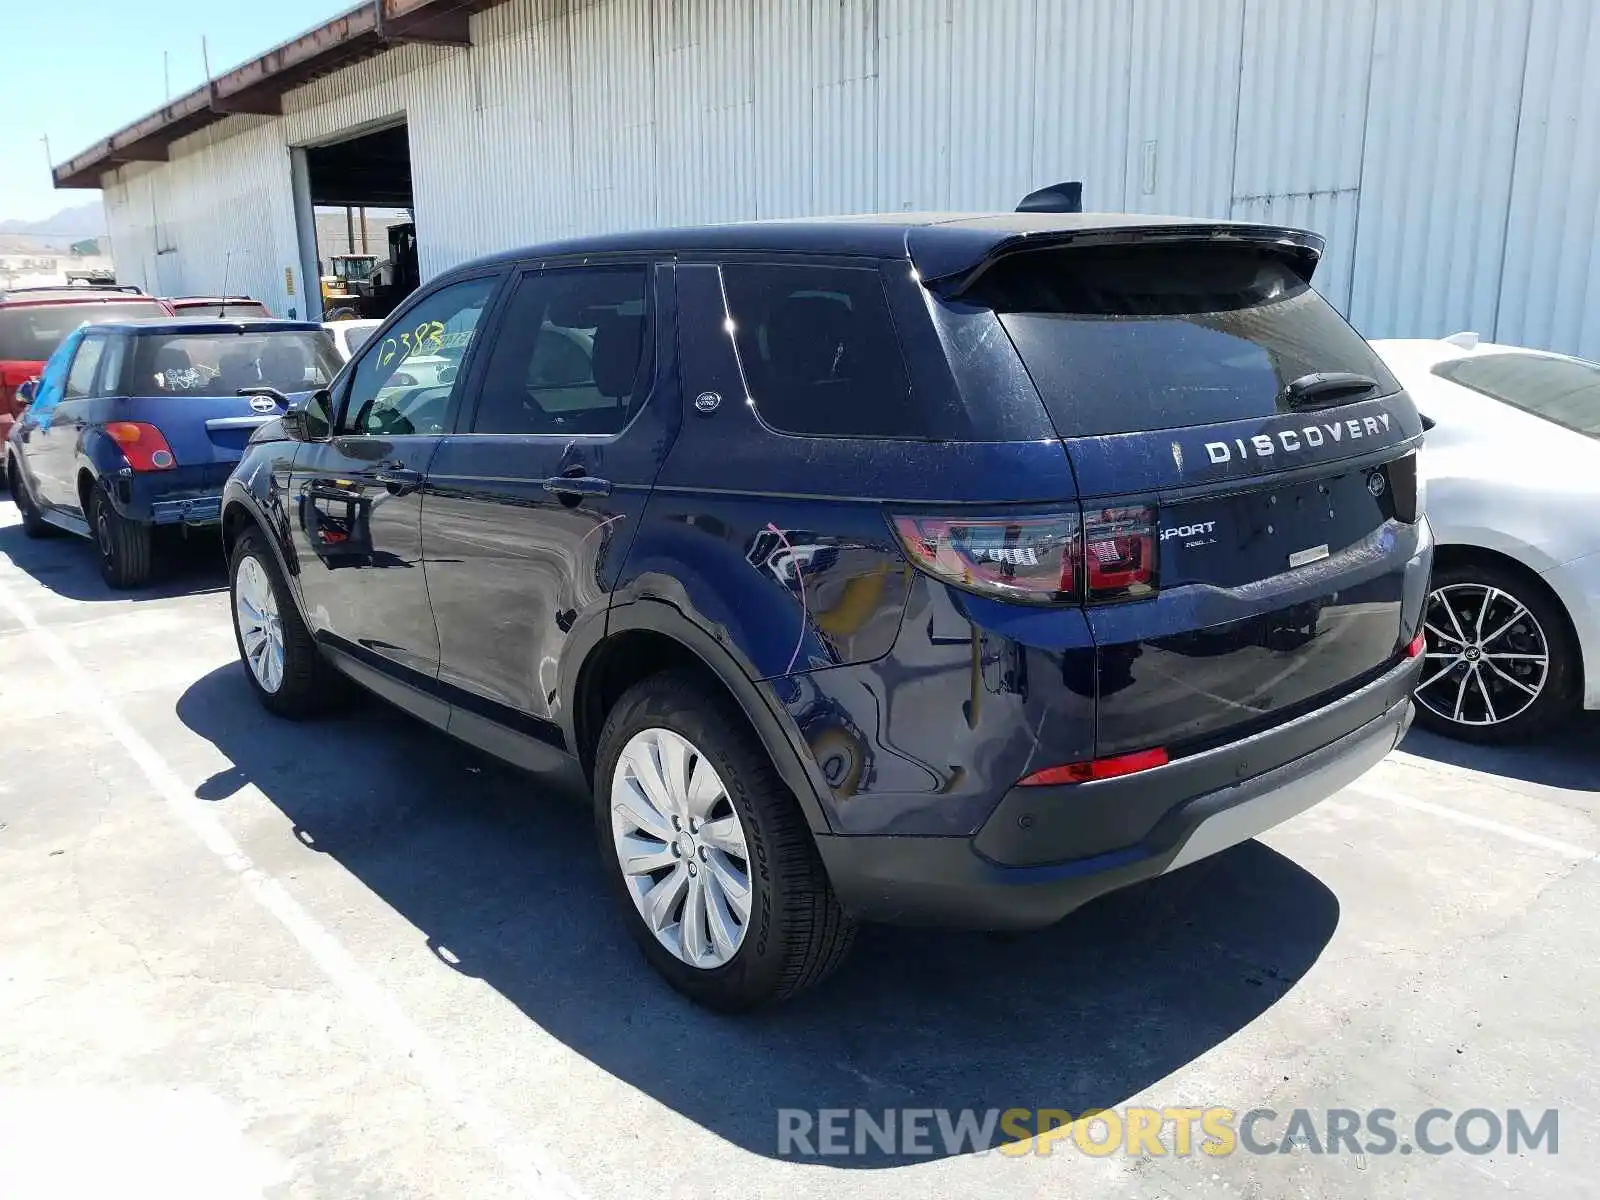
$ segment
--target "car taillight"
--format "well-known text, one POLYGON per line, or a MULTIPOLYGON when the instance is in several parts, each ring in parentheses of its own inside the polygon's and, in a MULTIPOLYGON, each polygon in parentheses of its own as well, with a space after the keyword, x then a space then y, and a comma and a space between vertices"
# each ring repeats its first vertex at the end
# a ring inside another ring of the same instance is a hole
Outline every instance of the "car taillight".
POLYGON ((1089 510, 1085 515, 1083 530, 1086 597, 1091 600, 1131 599, 1150 594, 1155 590, 1157 533, 1154 507, 1141 506, 1089 510))
POLYGON ((1005 517, 987 515, 969 518, 898 516, 891 518, 901 541, 914 563, 934 576, 961 587, 1010 599, 1036 603, 1073 603, 1136 599, 1153 594, 1157 586, 1155 510, 1149 506, 1091 509, 1082 519, 1075 513, 1005 517))
POLYGON ((176 464, 175 458, 164 436, 156 426, 142 422, 117 421, 106 423, 105 432, 118 444, 131 467, 136 471, 150 471, 172 469, 176 464))
POLYGON ((932 575, 956 585, 1010 599, 1036 603, 1071 602, 1079 597, 1077 566, 1080 548, 1080 522, 1076 514, 1063 513, 1041 516, 950 518, 925 516, 898 516, 891 518, 902 543, 915 563, 932 575))
POLYGON ((1119 755, 1072 763, 1036 771, 1018 781, 1017 786, 1030 787, 1081 783, 1131 774, 1165 765, 1170 761, 1167 751, 1161 747, 1119 755))
POLYGON ((1416 524, 1421 513, 1423 488, 1419 476, 1416 452, 1412 452, 1390 462, 1385 468, 1394 516, 1398 520, 1407 524, 1416 524))

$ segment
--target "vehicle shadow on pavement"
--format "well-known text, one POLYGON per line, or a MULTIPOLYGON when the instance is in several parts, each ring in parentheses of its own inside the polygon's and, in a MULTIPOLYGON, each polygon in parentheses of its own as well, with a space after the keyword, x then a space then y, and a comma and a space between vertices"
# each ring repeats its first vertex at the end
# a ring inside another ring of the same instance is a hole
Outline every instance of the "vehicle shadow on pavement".
POLYGON ((1484 746, 1446 738, 1415 727, 1401 743, 1401 750, 1445 764, 1454 765, 1540 785, 1586 792, 1600 792, 1600 713, 1586 712, 1552 736, 1531 743, 1501 746, 1484 746))
MULTIPOLYGON (((539 781, 497 764, 375 701, 313 724, 264 720, 237 664, 204 676, 181 697, 176 711, 186 726, 218 747, 234 765, 200 784, 197 796, 220 805, 251 783, 288 817, 308 853, 327 853, 422 932, 438 961, 490 984, 543 1029, 615 1077, 752 1154, 778 1156, 778 1109, 830 1109, 1055 1107, 1073 1112, 1117 1105, 1242 1029, 1282 997, 1314 963, 1339 923, 1339 902, 1314 876, 1255 841, 1168 878, 1100 900, 1045 932, 1015 937, 866 927, 846 965, 828 982, 785 1006, 734 1019, 713 1015, 678 997, 647 967, 627 936, 599 867, 590 814, 580 797, 554 795, 539 781)), ((868 1144, 872 1154, 819 1160, 843 1168, 885 1167, 909 1160, 868 1144)), ((971 1149, 944 1146, 936 1133, 930 1158, 971 1149)), ((1010 1140, 997 1127, 989 1145, 1010 1140)))
POLYGON ((0 527, 0 552, 45 587, 68 600, 87 601, 170 598, 219 591, 229 586, 219 535, 204 533, 186 539, 177 530, 159 530, 152 578, 147 586, 121 591, 108 587, 99 574, 93 545, 88 540, 64 533, 41 539, 29 539, 18 524, 0 527))

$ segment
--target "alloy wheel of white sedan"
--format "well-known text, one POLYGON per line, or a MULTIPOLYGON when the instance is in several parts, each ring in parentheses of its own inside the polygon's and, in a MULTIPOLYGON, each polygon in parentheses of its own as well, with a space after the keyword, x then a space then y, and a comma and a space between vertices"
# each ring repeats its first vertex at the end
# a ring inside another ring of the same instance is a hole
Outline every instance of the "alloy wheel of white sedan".
POLYGON ((1496 726, 1512 720, 1526 711, 1541 696, 1550 672, 1550 647, 1544 629, 1527 605, 1510 593, 1487 583, 1457 582, 1431 591, 1425 610, 1425 668, 1414 697, 1442 720, 1466 726, 1496 726))
POLYGON ((678 959, 696 968, 713 969, 729 964, 745 940, 752 897, 748 843, 744 827, 714 766, 694 744, 671 730, 654 726, 635 733, 622 748, 611 782, 611 821, 613 842, 626 887, 641 917, 659 942, 678 959))
POLYGON ((283 683, 285 655, 282 626, 275 592, 265 569, 256 557, 246 556, 240 560, 235 579, 235 618, 246 663, 257 683, 268 693, 276 693, 283 683))

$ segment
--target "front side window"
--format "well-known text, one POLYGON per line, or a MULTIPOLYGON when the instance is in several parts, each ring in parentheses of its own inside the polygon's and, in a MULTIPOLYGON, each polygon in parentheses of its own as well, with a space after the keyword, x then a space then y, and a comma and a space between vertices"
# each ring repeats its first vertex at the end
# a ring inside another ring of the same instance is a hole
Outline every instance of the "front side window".
POLYGON ((914 438, 932 436, 928 417, 914 406, 903 358, 879 273, 875 268, 798 265, 724 265, 724 285, 745 382, 762 421, 780 432, 818 436, 914 438))
POLYGON ((343 408, 340 431, 345 433, 390 436, 446 433, 454 398, 461 385, 461 370, 480 321, 499 281, 495 277, 467 280, 440 289, 411 308, 379 338, 367 345, 352 377, 343 408))
POLYGON ((1436 375, 1586 435, 1600 438, 1600 364, 1564 356, 1518 352, 1492 352, 1446 361, 1432 368, 1436 375))
POLYGON ((647 267, 629 266, 549 270, 525 276, 518 285, 491 353, 472 427, 474 433, 517 434, 613 434, 624 428, 646 391, 648 332, 646 313, 647 267))
POLYGON ((104 337, 92 336, 83 339, 73 360, 67 376, 64 399, 70 400, 85 398, 91 395, 96 371, 106 344, 104 337))

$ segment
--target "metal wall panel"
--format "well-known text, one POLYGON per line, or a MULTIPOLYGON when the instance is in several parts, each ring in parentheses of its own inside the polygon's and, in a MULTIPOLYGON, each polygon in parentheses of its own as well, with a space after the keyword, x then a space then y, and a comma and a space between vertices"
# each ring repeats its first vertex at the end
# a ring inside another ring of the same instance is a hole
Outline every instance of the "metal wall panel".
POLYGON ((1528 34, 1529 0, 1383 0, 1377 11, 1350 318, 1366 336, 1440 336, 1462 329, 1493 330, 1528 34))
POLYGON ((254 117, 235 117, 174 144, 169 164, 133 164, 118 171, 117 181, 106 193, 106 210, 119 276, 158 294, 245 293, 264 300, 276 313, 305 312, 305 282, 297 265, 288 155, 277 119, 254 117), (284 270, 293 271, 296 295, 288 295, 284 270))
POLYGON ((1229 215, 1237 219, 1315 229, 1326 239, 1327 249, 1315 277, 1316 286, 1341 312, 1348 309, 1362 167, 1362 152, 1375 21, 1375 0, 1312 0, 1286 5, 1273 0, 1249 0, 1244 11, 1243 47, 1229 215))
POLYGON ((1133 11, 1132 62, 1123 206, 1128 212, 1172 212, 1225 218, 1230 208, 1235 123, 1239 103, 1240 61, 1244 0, 1129 0, 1133 11))
POLYGON ((1561 348, 1600 361, 1600 248, 1596 236, 1600 213, 1600 7, 1591 0, 1538 0, 1533 10, 1524 87, 1517 132, 1514 180, 1510 198, 1504 259, 1494 336, 1498 341, 1561 348))
POLYGON ((291 92, 282 119, 235 117, 174 146, 172 162, 124 166, 105 192, 110 230, 123 274, 158 289, 219 289, 224 261, 238 284, 287 309, 281 270, 297 261, 287 148, 326 143, 399 119, 408 122, 423 276, 492 250, 577 234, 659 224, 849 212, 1007 208, 1031 188, 1082 178, 1087 208, 1238 217, 1313 227, 1330 243, 1317 283, 1370 336, 1437 335, 1468 326, 1507 339, 1600 355, 1596 229, 1600 190, 1600 7, 1591 0, 511 0, 472 17, 473 48, 401 46, 291 92))

